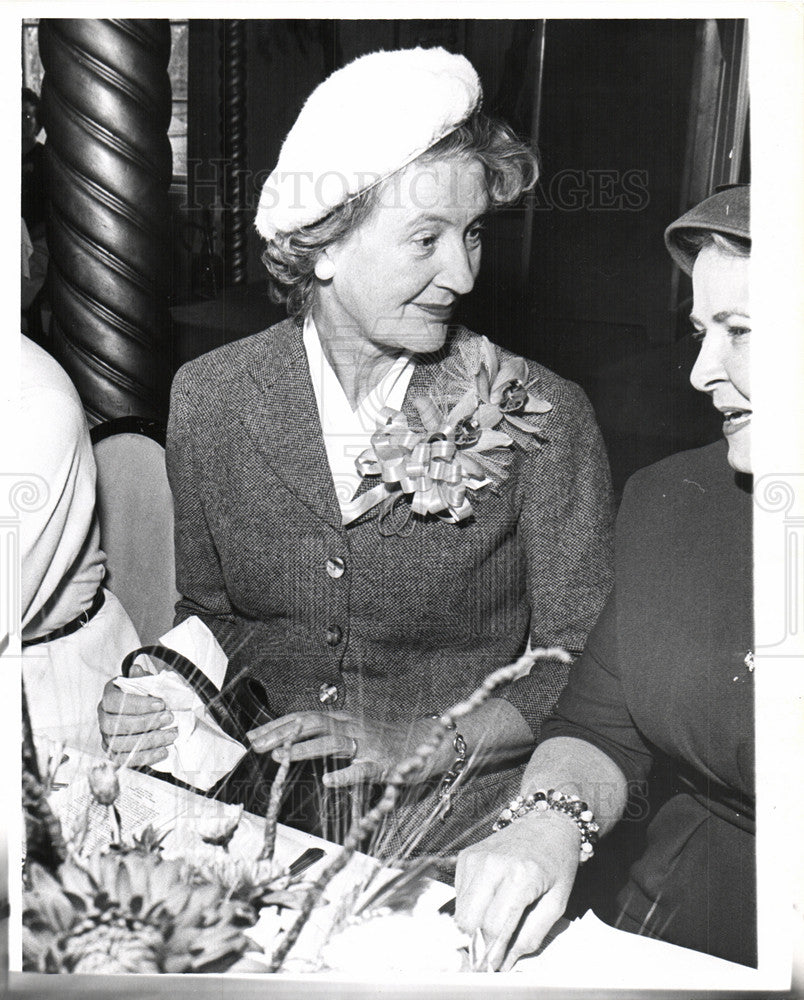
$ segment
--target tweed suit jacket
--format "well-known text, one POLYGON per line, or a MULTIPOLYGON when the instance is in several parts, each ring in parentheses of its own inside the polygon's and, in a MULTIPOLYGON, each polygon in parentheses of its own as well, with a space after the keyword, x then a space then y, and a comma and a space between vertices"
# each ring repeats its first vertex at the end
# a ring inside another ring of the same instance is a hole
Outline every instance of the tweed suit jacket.
MULTIPOLYGON (((381 535, 375 515, 368 514, 344 528, 327 459, 299 322, 289 320, 185 364, 173 382, 166 461, 176 509, 177 622, 195 613, 208 624, 230 659, 227 683, 244 674, 255 676, 266 688, 269 712, 274 718, 296 710, 321 710, 321 685, 337 686, 335 709, 398 723, 438 713, 467 696, 491 670, 517 658, 531 636, 534 645, 559 645, 579 654, 611 585, 611 504, 607 457, 591 409, 582 390, 534 363, 528 363, 536 392, 554 405, 538 422, 549 442, 541 449, 517 447, 508 478, 497 490, 487 487, 473 496, 474 517, 458 525, 434 518, 415 520, 407 537, 381 535), (345 573, 334 579, 325 571, 328 557, 344 561, 345 573)), ((567 680, 567 669, 551 661, 535 668, 503 693, 530 723, 535 736, 567 680)), ((444 364, 480 339, 457 327, 440 354, 418 360, 402 410, 417 424, 413 401, 443 383, 444 364)))

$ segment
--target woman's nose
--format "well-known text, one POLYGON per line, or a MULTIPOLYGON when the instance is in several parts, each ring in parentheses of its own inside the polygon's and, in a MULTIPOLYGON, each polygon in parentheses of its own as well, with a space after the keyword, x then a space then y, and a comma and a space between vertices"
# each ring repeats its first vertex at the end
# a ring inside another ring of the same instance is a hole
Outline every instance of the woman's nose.
POLYGON ((456 295, 464 295, 471 291, 474 285, 477 269, 473 259, 462 240, 444 247, 441 270, 436 281, 441 286, 449 289, 456 295))
POLYGON ((690 374, 690 381, 694 388, 702 392, 710 392, 716 385, 726 377, 723 361, 723 338, 715 331, 709 331, 703 338, 697 358, 690 374))

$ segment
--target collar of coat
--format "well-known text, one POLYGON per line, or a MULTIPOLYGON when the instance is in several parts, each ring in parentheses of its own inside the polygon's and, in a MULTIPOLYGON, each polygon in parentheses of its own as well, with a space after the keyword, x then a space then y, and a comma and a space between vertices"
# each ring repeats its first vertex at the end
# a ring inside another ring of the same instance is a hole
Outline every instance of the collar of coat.
MULTIPOLYGON (((251 338, 253 351, 248 359, 247 378, 239 380, 238 390, 245 396, 237 407, 238 416, 255 445, 276 474, 315 516, 338 528, 342 528, 342 518, 326 454, 318 409, 303 342, 301 321, 289 319, 251 338)), ((443 350, 436 354, 418 357, 401 410, 413 426, 420 423, 413 401, 418 397, 430 395, 441 376, 443 363, 452 353, 458 339, 474 336, 462 328, 454 328, 443 350)), ((363 480, 356 495, 373 485, 373 481, 363 480)))

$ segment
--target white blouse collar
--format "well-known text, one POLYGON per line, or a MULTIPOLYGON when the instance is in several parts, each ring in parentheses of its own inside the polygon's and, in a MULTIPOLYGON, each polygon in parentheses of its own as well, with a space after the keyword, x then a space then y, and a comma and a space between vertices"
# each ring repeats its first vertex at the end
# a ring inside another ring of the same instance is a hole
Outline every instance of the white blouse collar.
POLYGON ((303 340, 322 428, 324 442, 337 498, 343 514, 349 514, 351 502, 362 478, 355 466, 355 459, 369 446, 371 436, 377 428, 379 415, 383 408, 401 409, 415 365, 413 357, 406 353, 399 356, 380 381, 360 402, 357 408, 353 410, 335 373, 325 355, 311 313, 304 322, 303 340))

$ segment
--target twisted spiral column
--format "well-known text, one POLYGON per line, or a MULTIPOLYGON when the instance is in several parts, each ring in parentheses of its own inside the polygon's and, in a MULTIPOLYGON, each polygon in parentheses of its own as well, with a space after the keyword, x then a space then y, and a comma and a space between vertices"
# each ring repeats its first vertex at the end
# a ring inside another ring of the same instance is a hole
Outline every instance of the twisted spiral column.
POLYGON ((170 213, 168 195, 173 161, 167 133, 171 114, 171 90, 167 70, 170 51, 170 29, 168 20, 42 19, 39 29, 39 47, 45 71, 41 98, 47 135, 46 160, 50 205, 48 223, 54 350, 76 384, 90 418, 98 421, 126 415, 165 420, 170 376, 168 297, 170 282, 170 213))
POLYGON ((247 233, 249 222, 247 211, 246 192, 246 46, 245 23, 241 20, 224 20, 223 25, 221 53, 221 126, 223 169, 223 242, 225 279, 227 284, 245 283, 247 279, 247 233))

